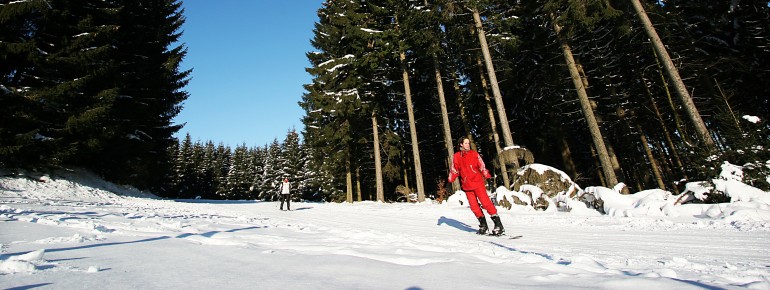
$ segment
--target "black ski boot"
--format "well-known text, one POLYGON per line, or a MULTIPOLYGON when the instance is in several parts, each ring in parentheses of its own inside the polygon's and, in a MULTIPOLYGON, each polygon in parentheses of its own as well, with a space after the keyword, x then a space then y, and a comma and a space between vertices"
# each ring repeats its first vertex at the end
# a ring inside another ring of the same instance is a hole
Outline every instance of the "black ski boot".
POLYGON ((485 216, 483 216, 478 218, 480 225, 479 224, 479 229, 476 234, 483 235, 487 234, 488 230, 488 227, 487 222, 485 216))
POLYGON ((490 234, 496 236, 503 235, 505 231, 500 219, 501 218, 497 215, 492 215, 491 218, 494 224, 494 228, 490 234))

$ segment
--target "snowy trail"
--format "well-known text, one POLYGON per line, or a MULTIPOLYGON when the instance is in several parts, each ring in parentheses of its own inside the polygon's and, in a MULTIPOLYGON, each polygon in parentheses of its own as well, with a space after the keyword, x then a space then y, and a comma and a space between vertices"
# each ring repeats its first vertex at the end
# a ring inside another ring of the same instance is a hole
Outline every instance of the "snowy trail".
POLYGON ((501 216, 509 235, 523 234, 520 239, 474 235, 476 221, 466 207, 426 204, 382 204, 369 202, 350 204, 293 203, 293 211, 278 211, 278 203, 245 201, 176 201, 108 196, 81 200, 76 198, 52 199, 23 196, 21 191, 1 190, 0 195, 0 288, 39 286, 62 289, 95 287, 115 289, 208 288, 240 289, 244 288, 363 289, 463 289, 483 287, 493 289, 528 288, 578 289, 582 288, 633 289, 658 287, 663 289, 742 288, 770 289, 770 232, 765 221, 739 223, 690 217, 636 217, 586 216, 557 212, 533 212, 522 210, 501 210, 501 216), (13 261, 14 257, 44 249, 40 257, 30 261, 13 261))

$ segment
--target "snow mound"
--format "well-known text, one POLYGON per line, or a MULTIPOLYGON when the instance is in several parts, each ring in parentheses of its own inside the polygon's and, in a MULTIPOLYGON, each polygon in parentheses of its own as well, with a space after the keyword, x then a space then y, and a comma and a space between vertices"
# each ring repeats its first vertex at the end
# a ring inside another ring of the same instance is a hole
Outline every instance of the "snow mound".
POLYGON ((140 198, 159 199, 155 195, 141 191, 132 187, 119 185, 105 181, 94 174, 84 170, 60 170, 52 174, 21 173, 17 174, 3 174, 0 178, 0 192, 2 196, 41 200, 70 201, 102 203, 109 204, 117 202, 124 198, 140 198))
POLYGON ((597 201, 601 201, 601 209, 607 214, 611 216, 634 217, 632 216, 674 216, 678 215, 672 207, 675 200, 672 200, 672 196, 670 192, 659 189, 651 189, 628 195, 621 194, 617 189, 612 189, 598 186, 586 187, 582 194, 585 199, 589 196, 597 201))
POLYGON ((0 273, 9 273, 28 272, 32 272, 36 270, 35 262, 42 261, 45 251, 42 249, 24 254, 19 255, 11 256, 5 259, 0 259, 0 273))
MULTIPOLYGON (((622 193, 626 186, 620 183, 611 188, 599 186, 590 186, 583 189, 569 179, 567 175, 557 169, 541 164, 531 164, 519 173, 525 172, 533 177, 518 185, 518 191, 500 187, 491 196, 501 206, 509 210, 541 210, 545 212, 561 211, 583 216, 594 216, 598 214, 605 214, 615 217, 690 217, 716 219, 732 222, 734 226, 745 228, 757 228, 753 226, 740 227, 740 222, 751 222, 755 225, 770 220, 770 193, 743 183, 742 167, 725 162, 719 177, 709 182, 687 182, 685 192, 675 197, 671 192, 660 189, 651 189, 629 194, 622 193), (713 193, 724 194, 730 198, 730 203, 710 204, 684 204, 693 201, 707 199, 708 195, 713 193), (552 186, 556 183, 563 183, 558 186, 552 186)), ((454 204, 468 202, 464 194, 456 194, 450 197, 454 204)))

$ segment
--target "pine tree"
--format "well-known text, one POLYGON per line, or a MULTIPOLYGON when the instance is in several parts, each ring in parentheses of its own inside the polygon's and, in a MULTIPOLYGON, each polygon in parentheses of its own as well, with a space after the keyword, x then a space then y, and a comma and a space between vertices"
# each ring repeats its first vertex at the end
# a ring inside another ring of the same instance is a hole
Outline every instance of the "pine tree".
POLYGON ((270 145, 266 145, 265 151, 266 151, 263 170, 261 173, 262 177, 261 184, 258 185, 261 195, 259 198, 263 200, 274 200, 277 196, 278 192, 277 192, 279 184, 284 176, 282 169, 282 165, 280 162, 281 146, 277 139, 274 139, 270 145))
POLYGON ((56 161, 46 157, 51 155, 54 145, 51 138, 39 134, 42 125, 40 118, 42 106, 31 97, 28 77, 42 56, 38 52, 36 42, 36 26, 43 16, 40 11, 46 3, 42 1, 28 1, 16 2, 4 1, 0 8, 0 64, 0 121, 0 165, 12 168, 21 167, 32 168, 40 166, 57 165, 56 161))
POLYGON ((3 21, 11 26, 11 31, 21 37, 12 39, 2 57, 22 56, 18 61, 12 61, 8 70, 3 71, 4 93, 13 92, 7 99, 11 106, 22 109, 16 119, 22 121, 10 131, 16 134, 9 140, 17 140, 9 147, 20 152, 36 152, 39 157, 29 163, 89 165, 104 147, 104 138, 114 133, 113 128, 104 125, 109 117, 109 112, 118 94, 113 82, 109 81, 117 67, 111 58, 116 51, 111 42, 115 35, 116 22, 115 12, 117 7, 112 2, 96 1, 35 1, 28 3, 10 3, 2 7, 4 15, 9 15, 3 21), (28 136, 40 141, 28 141, 28 136))
POLYGON ((562 25, 569 24, 579 26, 591 26, 603 17, 612 16, 614 11, 611 7, 607 7, 604 2, 600 1, 587 3, 579 1, 574 2, 568 1, 552 1, 547 3, 545 12, 550 17, 569 72, 577 93, 580 104, 598 156, 607 186, 612 187, 619 182, 609 153, 595 113, 587 94, 586 82, 581 75, 579 68, 580 64, 576 62, 569 42, 570 32, 573 28, 564 29, 562 25), (567 8, 563 10, 567 12, 558 14, 561 6, 566 4, 567 8))
POLYGON ((301 168, 302 176, 298 176, 300 182, 298 186, 298 192, 301 199, 315 201, 323 200, 325 198, 321 193, 320 187, 317 185, 323 182, 318 180, 317 181, 318 174, 312 170, 310 166, 311 162, 310 153, 308 147, 301 143, 300 146, 301 158, 299 162, 301 168))
POLYGON ((648 17, 644 8, 639 0, 631 0, 632 5, 637 15, 640 19, 652 43, 656 53, 664 67, 675 89, 676 93, 684 107, 686 112, 697 131, 701 141, 708 147, 709 151, 715 150, 714 146, 714 142, 690 94, 684 84, 678 70, 675 66, 668 52, 648 17))
POLYGON ((226 190, 223 197, 225 199, 242 199, 249 198, 249 188, 251 184, 253 175, 253 160, 249 156, 249 151, 245 144, 237 146, 232 155, 232 164, 229 169, 226 179, 226 190))
POLYGON ((366 24, 373 21, 368 3, 327 1, 319 11, 319 21, 316 25, 316 34, 311 43, 321 51, 317 53, 308 53, 307 56, 313 67, 306 69, 314 78, 312 84, 305 85, 307 92, 303 97, 301 104, 308 114, 302 119, 307 129, 304 133, 305 144, 312 148, 313 161, 311 166, 317 170, 329 173, 336 178, 330 182, 335 186, 348 188, 346 200, 352 203, 352 181, 341 176, 351 176, 351 168, 360 166, 356 148, 369 131, 362 128, 370 127, 370 119, 361 109, 365 100, 367 81, 359 77, 359 68, 368 66, 370 70, 375 68, 372 63, 364 61, 373 55, 366 53, 367 47, 379 42, 377 30, 369 28, 366 24))
POLYGON ((181 104, 189 94, 181 89, 187 84, 190 71, 180 71, 179 66, 186 53, 186 48, 176 43, 181 35, 180 30, 184 22, 183 12, 180 0, 160 0, 158 1, 123 1, 118 17, 120 24, 115 42, 117 49, 114 59, 120 67, 120 73, 114 80, 119 87, 119 94, 110 110, 110 124, 116 132, 108 139, 103 154, 97 156, 103 161, 97 166, 109 179, 143 188, 154 188, 163 183, 162 174, 169 167, 164 150, 173 141, 173 136, 183 125, 172 124, 172 119, 181 111, 181 104))
POLYGON ((250 199, 259 199, 262 193, 260 186, 264 181, 264 168, 266 164, 267 150, 261 147, 255 147, 249 152, 253 157, 253 163, 251 164, 253 171, 253 178, 249 189, 250 193, 250 199))
POLYGON ((190 197, 188 195, 194 187, 195 175, 194 152, 194 145, 189 132, 185 137, 178 149, 174 164, 175 179, 173 182, 174 185, 171 191, 173 197, 190 197))
MULTIPOLYGON (((295 130, 290 130, 281 145, 281 150, 283 162, 283 168, 282 170, 284 174, 289 180, 292 186, 293 193, 302 192, 304 188, 303 188, 305 176, 305 169, 303 159, 303 151, 299 140, 299 136, 295 130)), ((298 198, 300 195, 294 193, 293 197, 298 198)))
POLYGON ((188 94, 180 90, 186 83, 187 72, 178 72, 178 66, 185 54, 183 46, 167 49, 179 39, 178 30, 184 22, 180 2, 173 0, 145 2, 125 1, 81 1, 56 0, 52 1, 6 1, 0 8, 0 26, 3 31, 0 48, 2 63, 0 85, 3 124, 0 128, 0 162, 14 167, 81 166, 92 170, 113 181, 131 184, 140 188, 155 188, 161 190, 171 167, 167 151, 176 141, 172 135, 182 126, 170 124, 188 94))
POLYGON ((215 168, 214 175, 216 185, 216 196, 220 198, 227 195, 227 178, 230 168, 233 163, 232 159, 232 151, 230 147, 220 143, 217 147, 216 153, 215 164, 214 163, 215 168))
POLYGON ((217 184, 215 176, 217 171, 216 164, 216 147, 212 141, 207 141, 202 149, 203 153, 201 165, 198 172, 199 180, 198 195, 205 199, 212 199, 216 197, 215 192, 216 192, 217 184))

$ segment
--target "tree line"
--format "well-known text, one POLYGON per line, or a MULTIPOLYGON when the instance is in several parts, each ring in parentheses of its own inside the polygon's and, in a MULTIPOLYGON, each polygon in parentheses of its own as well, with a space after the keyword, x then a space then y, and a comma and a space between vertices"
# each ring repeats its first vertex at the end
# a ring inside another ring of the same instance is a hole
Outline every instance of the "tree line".
POLYGON ((770 75, 770 9, 768 1, 725 1, 718 3, 689 0, 646 1, 582 0, 403 0, 324 1, 311 43, 317 51, 307 52, 312 79, 300 104, 305 111, 303 135, 311 156, 310 167, 331 177, 333 186, 345 193, 347 202, 359 199, 354 192, 373 193, 363 199, 381 200, 400 185, 418 191, 420 201, 435 188, 430 186, 445 178, 458 136, 470 136, 474 147, 496 171, 495 185, 510 185, 518 167, 532 161, 560 168, 581 184, 612 186, 623 181, 632 191, 659 187, 678 194, 687 180, 707 180, 716 176, 723 161, 744 165, 749 182, 768 189, 769 185, 758 176, 768 172, 769 147, 770 85, 765 81, 770 75))
POLYGON ((317 174, 308 167, 309 158, 308 149, 300 141, 299 134, 294 130, 290 130, 282 142, 274 141, 261 147, 248 148, 245 144, 237 146, 233 149, 221 143, 216 145, 211 141, 204 142, 198 141, 194 142, 188 133, 184 139, 169 148, 169 153, 172 157, 172 173, 162 191, 168 197, 183 198, 223 199, 230 200, 244 199, 261 200, 276 200, 279 185, 284 178, 289 180, 292 190, 292 198, 315 201, 332 201, 340 198, 339 192, 326 187, 325 177, 317 174))

